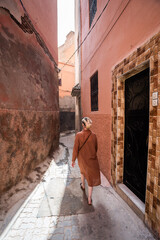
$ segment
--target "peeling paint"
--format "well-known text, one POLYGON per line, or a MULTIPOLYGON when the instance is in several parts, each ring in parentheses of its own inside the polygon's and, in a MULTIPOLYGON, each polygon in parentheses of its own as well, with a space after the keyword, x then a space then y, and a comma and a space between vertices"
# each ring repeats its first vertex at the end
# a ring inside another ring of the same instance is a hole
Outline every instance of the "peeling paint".
MULTIPOLYGON (((32 34, 34 33, 36 37, 37 41, 44 51, 48 56, 53 63, 56 71, 59 72, 59 70, 57 66, 57 64, 49 50, 46 45, 42 38, 33 25, 27 13, 28 12, 24 13, 24 16, 21 16, 21 22, 17 21, 17 19, 12 15, 8 9, 0 7, 0 8, 10 15, 11 19, 17 24, 19 28, 25 32, 25 33, 32 34)), ((14 35, 8 32, 8 29, 3 26, 3 29, 8 36, 8 37, 13 38, 14 38, 14 35)))

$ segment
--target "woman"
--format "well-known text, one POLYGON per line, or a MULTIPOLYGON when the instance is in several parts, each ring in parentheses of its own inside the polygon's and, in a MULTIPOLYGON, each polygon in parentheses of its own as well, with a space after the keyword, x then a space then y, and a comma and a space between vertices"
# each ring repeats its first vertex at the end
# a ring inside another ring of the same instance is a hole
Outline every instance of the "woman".
POLYGON ((74 167, 76 158, 78 158, 78 164, 80 169, 81 175, 81 181, 82 181, 80 185, 83 191, 84 189, 85 191, 85 179, 87 180, 88 186, 88 204, 91 205, 92 203, 92 194, 93 186, 97 186, 101 184, 100 178, 100 174, 98 161, 97 156, 97 138, 95 134, 90 130, 92 123, 91 119, 85 116, 82 120, 82 124, 83 130, 76 135, 73 151, 72 160, 72 167, 74 167))

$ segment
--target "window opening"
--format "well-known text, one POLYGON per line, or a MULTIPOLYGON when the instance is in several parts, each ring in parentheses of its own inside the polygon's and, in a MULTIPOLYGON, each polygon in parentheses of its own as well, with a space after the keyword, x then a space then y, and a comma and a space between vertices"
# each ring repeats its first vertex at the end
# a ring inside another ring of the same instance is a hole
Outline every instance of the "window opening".
POLYGON ((97 10, 97 0, 89 0, 89 26, 91 26, 93 20, 97 10))
POLYGON ((91 111, 98 111, 98 72, 97 72, 90 78, 91 88, 91 111))

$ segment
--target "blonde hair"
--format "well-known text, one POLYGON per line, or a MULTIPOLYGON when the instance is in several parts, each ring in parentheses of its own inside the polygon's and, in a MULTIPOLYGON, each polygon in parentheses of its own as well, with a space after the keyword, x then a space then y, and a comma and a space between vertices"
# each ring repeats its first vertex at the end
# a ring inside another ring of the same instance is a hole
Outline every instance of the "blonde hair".
POLYGON ((89 129, 90 128, 92 124, 92 120, 88 117, 84 117, 82 120, 82 122, 87 129, 89 129))

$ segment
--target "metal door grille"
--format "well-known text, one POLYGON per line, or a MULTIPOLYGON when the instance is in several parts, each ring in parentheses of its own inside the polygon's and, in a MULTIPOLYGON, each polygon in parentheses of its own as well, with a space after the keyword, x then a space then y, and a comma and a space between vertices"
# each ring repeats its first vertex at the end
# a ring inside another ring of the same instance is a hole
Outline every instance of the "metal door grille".
POLYGON ((149 118, 149 68, 130 78, 125 81, 125 140, 124 147, 125 145, 124 152, 124 182, 143 202, 145 201, 146 181, 147 164, 148 152, 148 140, 149 118))

